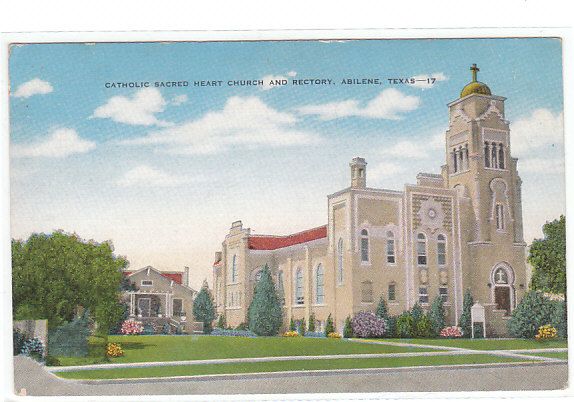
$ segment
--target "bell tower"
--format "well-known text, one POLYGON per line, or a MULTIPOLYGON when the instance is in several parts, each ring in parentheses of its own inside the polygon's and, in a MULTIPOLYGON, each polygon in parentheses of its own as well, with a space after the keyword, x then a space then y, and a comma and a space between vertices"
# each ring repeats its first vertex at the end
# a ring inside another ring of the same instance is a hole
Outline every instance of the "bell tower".
POLYGON ((460 193, 470 197, 475 218, 473 240, 480 242, 488 242, 505 240, 516 243, 523 242, 520 181, 517 172, 517 160, 511 157, 509 122, 505 118, 504 102, 506 98, 492 94, 488 86, 477 79, 479 68, 474 63, 470 68, 472 79, 462 90, 459 98, 449 104, 449 127, 446 133, 446 146, 447 174, 449 187, 459 189, 460 193))

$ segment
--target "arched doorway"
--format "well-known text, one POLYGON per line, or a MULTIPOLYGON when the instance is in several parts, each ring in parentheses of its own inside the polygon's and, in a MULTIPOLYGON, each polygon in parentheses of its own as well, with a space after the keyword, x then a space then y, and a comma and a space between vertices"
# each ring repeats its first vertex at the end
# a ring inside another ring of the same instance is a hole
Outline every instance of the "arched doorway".
POLYGON ((512 269, 507 263, 496 264, 491 273, 492 293, 492 298, 498 309, 502 310, 506 310, 506 315, 510 314, 514 307, 514 274, 512 269))

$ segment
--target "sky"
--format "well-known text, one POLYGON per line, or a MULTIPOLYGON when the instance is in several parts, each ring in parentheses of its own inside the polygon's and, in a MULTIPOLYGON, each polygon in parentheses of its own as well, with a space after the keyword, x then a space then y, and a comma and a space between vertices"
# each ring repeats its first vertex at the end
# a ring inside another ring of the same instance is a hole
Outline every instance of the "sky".
POLYGON ((327 223, 327 195, 350 186, 349 160, 359 155, 367 160, 367 186, 401 190, 405 183, 414 183, 418 172, 439 173, 444 160, 444 133, 448 124, 448 103, 457 99, 463 86, 471 80, 469 66, 474 62, 480 67, 479 80, 488 84, 494 94, 506 97, 506 117, 511 123, 511 154, 519 158, 518 169, 523 181, 523 210, 526 242, 542 236, 541 225, 565 213, 562 68, 561 41, 550 38, 519 39, 381 40, 328 41, 33 44, 12 46, 10 57, 11 237, 25 240, 31 233, 61 229, 95 241, 113 240, 116 254, 126 256, 132 270, 151 265, 161 270, 180 270, 189 265, 191 286, 199 287, 206 277, 211 282, 211 264, 233 221, 240 220, 256 234, 288 234, 327 223), (378 84, 341 84, 344 79, 380 79, 378 84), (264 85, 228 85, 229 81, 263 80, 264 85), (412 78, 420 79, 413 84, 387 80, 412 78), (287 81, 288 85, 269 86, 270 80, 287 81), (205 85, 207 81, 221 81, 221 85, 205 85), (147 82, 149 87, 132 87, 147 82))

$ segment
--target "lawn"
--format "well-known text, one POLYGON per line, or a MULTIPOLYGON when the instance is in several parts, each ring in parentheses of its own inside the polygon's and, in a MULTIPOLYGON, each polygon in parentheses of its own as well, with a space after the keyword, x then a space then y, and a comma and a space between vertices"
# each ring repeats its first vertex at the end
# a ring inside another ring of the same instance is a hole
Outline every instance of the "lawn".
POLYGON ((383 341, 438 346, 456 347, 477 350, 501 350, 524 349, 562 348, 567 348, 567 340, 542 341, 544 342, 528 339, 380 339, 383 341))
POLYGON ((529 360, 479 354, 475 355, 425 356, 418 356, 399 358, 379 358, 357 359, 350 358, 329 360, 325 359, 306 360, 239 363, 175 366, 165 366, 141 368, 129 368, 86 370, 54 373, 58 376, 69 379, 103 379, 140 378, 205 375, 214 374, 229 374, 290 371, 323 370, 367 368, 388 368, 414 366, 428 366, 466 364, 497 363, 527 361, 529 360))
MULTIPOLYGON (((111 359, 111 363, 121 363, 215 359, 254 357, 326 355, 419 352, 429 351, 428 348, 405 347, 390 345, 382 345, 353 342, 337 339, 313 338, 300 338, 264 337, 253 338, 241 337, 197 336, 143 336, 109 336, 109 342, 119 342, 124 350, 124 356, 111 359)), ((101 346, 97 345, 95 340, 91 338, 90 353, 89 357, 57 357, 63 366, 106 363, 101 356, 101 346)))

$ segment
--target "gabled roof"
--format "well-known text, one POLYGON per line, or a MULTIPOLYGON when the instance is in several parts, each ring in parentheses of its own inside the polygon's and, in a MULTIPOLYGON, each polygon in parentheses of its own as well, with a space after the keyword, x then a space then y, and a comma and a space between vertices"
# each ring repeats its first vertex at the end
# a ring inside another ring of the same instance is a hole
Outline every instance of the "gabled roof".
POLYGON ((254 250, 273 250, 309 242, 327 237, 327 225, 317 227, 293 234, 284 236, 262 235, 250 235, 248 239, 248 248, 254 250))
POLYGON ((183 284, 183 272, 164 271, 160 271, 150 266, 147 266, 143 268, 135 271, 123 271, 124 276, 130 276, 136 273, 140 272, 149 268, 150 269, 167 278, 167 279, 172 280, 176 283, 177 283, 181 285, 183 284))

